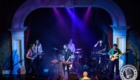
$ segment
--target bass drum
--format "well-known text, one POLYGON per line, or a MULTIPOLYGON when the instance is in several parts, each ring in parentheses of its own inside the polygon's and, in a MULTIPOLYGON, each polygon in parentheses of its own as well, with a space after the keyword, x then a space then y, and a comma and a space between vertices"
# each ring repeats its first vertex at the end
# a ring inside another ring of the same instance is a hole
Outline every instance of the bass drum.
POLYGON ((58 56, 58 60, 60 61, 64 61, 64 56, 60 54, 58 56))
POLYGON ((84 56, 83 55, 80 59, 79 57, 79 61, 80 65, 88 64, 89 62, 89 58, 84 56))
POLYGON ((71 55, 70 63, 71 62, 73 62, 75 58, 75 55, 71 55))

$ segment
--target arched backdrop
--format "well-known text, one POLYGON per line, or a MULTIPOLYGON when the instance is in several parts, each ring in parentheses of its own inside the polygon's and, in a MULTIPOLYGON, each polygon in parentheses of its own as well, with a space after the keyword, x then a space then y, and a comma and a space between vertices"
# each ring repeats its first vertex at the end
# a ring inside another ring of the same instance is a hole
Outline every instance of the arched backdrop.
MULTIPOLYGON (((122 50, 120 51, 125 52, 126 50, 126 36, 127 36, 126 32, 129 27, 130 26, 127 26, 125 17, 123 13, 123 12, 118 5, 111 0, 89 0, 88 2, 85 0, 52 0, 29 0, 25 2, 24 2, 17 10, 14 15, 12 22, 12 25, 10 30, 12 34, 12 50, 17 50, 19 57, 20 55, 20 60, 23 60, 25 55, 24 42, 24 32, 26 29, 25 25, 24 27, 24 22, 27 16, 33 11, 39 8, 45 8, 52 7, 50 8, 57 7, 70 7, 68 8, 75 7, 94 7, 101 8, 107 11, 110 15, 112 20, 112 24, 110 26, 112 27, 113 31, 113 43, 119 44, 118 45, 118 47, 122 50)), ((126 55, 122 55, 120 58, 120 68, 126 63, 125 56, 126 55)), ((21 68, 24 68, 25 64, 24 60, 20 65, 24 67, 21 68)), ((13 73, 16 74, 17 74, 17 68, 13 68, 15 69, 13 73)), ((20 74, 25 74, 25 69, 24 72, 20 74)))

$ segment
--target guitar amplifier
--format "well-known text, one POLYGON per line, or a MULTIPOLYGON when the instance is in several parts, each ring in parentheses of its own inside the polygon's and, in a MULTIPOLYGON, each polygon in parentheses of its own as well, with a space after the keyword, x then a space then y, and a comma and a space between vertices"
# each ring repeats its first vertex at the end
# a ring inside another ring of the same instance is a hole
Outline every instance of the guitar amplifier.
POLYGON ((76 73, 72 73, 68 74, 68 80, 76 80, 78 77, 76 73))

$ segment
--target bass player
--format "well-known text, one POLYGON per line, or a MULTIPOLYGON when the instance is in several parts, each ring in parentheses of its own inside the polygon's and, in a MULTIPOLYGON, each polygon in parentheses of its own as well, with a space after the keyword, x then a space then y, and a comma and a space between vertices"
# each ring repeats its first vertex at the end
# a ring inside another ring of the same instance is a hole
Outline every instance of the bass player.
POLYGON ((114 69, 116 65, 116 75, 119 75, 119 56, 128 52, 122 53, 121 51, 117 46, 117 44, 113 44, 113 48, 111 49, 110 50, 108 54, 109 54, 110 58, 110 74, 114 74, 114 69))

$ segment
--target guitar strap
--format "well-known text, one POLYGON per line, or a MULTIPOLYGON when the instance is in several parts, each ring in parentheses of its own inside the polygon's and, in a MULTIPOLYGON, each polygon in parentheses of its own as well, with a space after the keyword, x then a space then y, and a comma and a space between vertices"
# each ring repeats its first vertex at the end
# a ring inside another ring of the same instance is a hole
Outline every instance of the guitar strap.
POLYGON ((114 51, 114 54, 118 53, 116 52, 118 51, 114 51))
POLYGON ((38 45, 37 47, 37 54, 38 52, 38 45))
POLYGON ((35 54, 31 48, 32 57, 34 54, 35 54))

